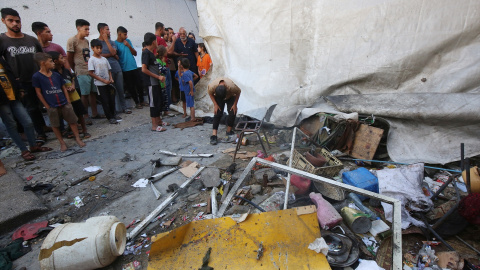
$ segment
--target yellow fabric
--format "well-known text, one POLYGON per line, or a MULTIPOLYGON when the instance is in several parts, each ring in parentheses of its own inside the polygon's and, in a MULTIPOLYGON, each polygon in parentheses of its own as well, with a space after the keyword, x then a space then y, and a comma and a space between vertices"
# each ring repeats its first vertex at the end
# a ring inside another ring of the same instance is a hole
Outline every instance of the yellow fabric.
MULTIPOLYGON (((75 89, 72 91, 68 91, 70 102, 72 102, 76 101, 80 99, 80 97, 77 91, 75 89)), ((66 79, 65 80, 66 83, 65 86, 67 88, 72 85, 72 82, 70 80, 66 79)))
POLYGON ((4 69, 3 65, 0 64, 0 83, 6 94, 8 99, 11 100, 15 100, 15 96, 13 88, 10 81, 7 76, 4 69))

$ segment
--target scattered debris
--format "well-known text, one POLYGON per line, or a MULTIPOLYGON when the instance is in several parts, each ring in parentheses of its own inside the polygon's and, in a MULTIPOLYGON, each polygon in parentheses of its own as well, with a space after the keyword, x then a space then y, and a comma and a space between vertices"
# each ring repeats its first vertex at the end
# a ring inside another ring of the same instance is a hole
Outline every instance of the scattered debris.
POLYGON ((83 205, 84 207, 84 204, 82 200, 79 196, 78 196, 74 198, 73 205, 74 205, 78 208, 82 207, 83 205))

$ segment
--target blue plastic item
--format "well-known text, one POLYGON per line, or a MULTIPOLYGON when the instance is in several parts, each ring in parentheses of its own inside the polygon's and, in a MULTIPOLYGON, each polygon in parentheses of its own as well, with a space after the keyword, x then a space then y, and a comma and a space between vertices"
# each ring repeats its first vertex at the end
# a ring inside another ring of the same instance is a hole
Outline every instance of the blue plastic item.
MULTIPOLYGON (((351 171, 342 173, 342 178, 344 183, 363 189, 374 192, 379 193, 378 182, 378 178, 365 168, 361 167, 361 168, 351 171)), ((357 194, 362 201, 368 198, 359 194, 357 194)))

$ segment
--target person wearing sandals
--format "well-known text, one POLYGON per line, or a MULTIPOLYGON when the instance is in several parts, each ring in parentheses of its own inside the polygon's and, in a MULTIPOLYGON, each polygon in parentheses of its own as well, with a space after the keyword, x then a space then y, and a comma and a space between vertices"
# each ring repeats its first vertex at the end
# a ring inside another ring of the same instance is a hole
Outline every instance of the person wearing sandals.
POLYGON ((119 109, 116 111, 122 112, 126 114, 132 114, 132 109, 128 108, 126 103, 124 91, 124 82, 123 73, 120 65, 118 59, 119 59, 117 49, 116 43, 111 40, 111 36, 109 26, 105 23, 98 23, 97 28, 100 35, 98 39, 102 44, 102 50, 101 55, 107 59, 109 63, 111 68, 111 72, 115 87, 116 91, 116 104, 119 109))
MULTIPOLYGON (((51 51, 47 53, 52 56, 52 59, 55 64, 55 68, 52 70, 62 76, 66 83, 65 85, 74 111, 78 119, 78 123, 81 125, 83 137, 81 138, 85 139, 92 137, 87 131, 85 120, 83 116, 86 112, 86 110, 82 103, 79 95, 76 90, 76 86, 73 74, 63 65, 66 63, 64 56, 59 53, 54 51, 51 51)), ((72 134, 67 134, 67 138, 74 138, 73 132, 72 134)))
POLYGON ((132 43, 128 38, 128 32, 126 28, 120 25, 117 29, 117 39, 115 42, 117 49, 118 60, 120 64, 123 74, 125 85, 136 105, 135 106, 136 109, 142 109, 144 105, 144 97, 142 81, 141 75, 136 62, 134 56, 137 56, 137 51, 133 47, 132 43))
POLYGON ((43 152, 50 151, 53 149, 46 147, 36 146, 36 143, 34 127, 31 119, 20 100, 24 92, 18 80, 17 81, 8 63, 0 56, 0 116, 6 127, 8 133, 14 142, 21 151, 21 157, 26 160, 32 160, 36 159, 32 152, 43 152), (17 124, 15 118, 20 122, 23 127, 30 147, 30 152, 28 149, 17 130, 17 124))
POLYGON ((85 143, 80 139, 77 124, 78 119, 73 110, 65 84, 65 80, 57 73, 51 71, 54 69, 55 65, 50 55, 42 52, 43 53, 36 53, 34 58, 40 68, 41 69, 32 76, 32 84, 39 99, 46 108, 52 129, 60 144, 62 152, 67 150, 67 145, 63 139, 59 128, 60 124, 60 114, 67 121, 75 136, 75 140, 80 147, 84 147, 85 143))
POLYGON ((145 83, 148 88, 148 94, 150 109, 150 115, 152 122, 152 126, 151 131, 157 131, 162 132, 166 130, 165 127, 168 123, 162 121, 160 116, 163 105, 162 92, 159 83, 161 82, 165 82, 165 76, 160 75, 159 67, 156 61, 156 58, 153 52, 157 49, 157 45, 156 36, 152 33, 149 32, 144 35, 144 42, 145 48, 142 52, 142 72, 148 76, 148 80, 145 81, 145 83))

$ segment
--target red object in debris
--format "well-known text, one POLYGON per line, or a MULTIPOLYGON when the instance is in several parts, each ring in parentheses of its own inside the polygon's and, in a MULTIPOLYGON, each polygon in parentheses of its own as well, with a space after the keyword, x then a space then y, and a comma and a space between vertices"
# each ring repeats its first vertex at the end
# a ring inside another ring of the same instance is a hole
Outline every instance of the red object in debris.
POLYGON ((12 240, 15 240, 19 238, 23 238, 24 240, 28 240, 38 237, 37 233, 39 229, 44 228, 48 226, 48 221, 44 221, 36 223, 28 224, 23 225, 23 226, 16 230, 12 236, 12 240))
POLYGON ((33 178, 33 176, 29 176, 25 179, 28 181, 32 180, 33 178))
POLYGON ((311 180, 297 175, 291 175, 290 180, 291 184, 299 189, 295 192, 295 195, 301 195, 305 194, 309 191, 311 183, 311 180))
POLYGON ((271 155, 263 159, 265 160, 273 162, 275 162, 275 157, 274 159, 273 155, 271 155))

